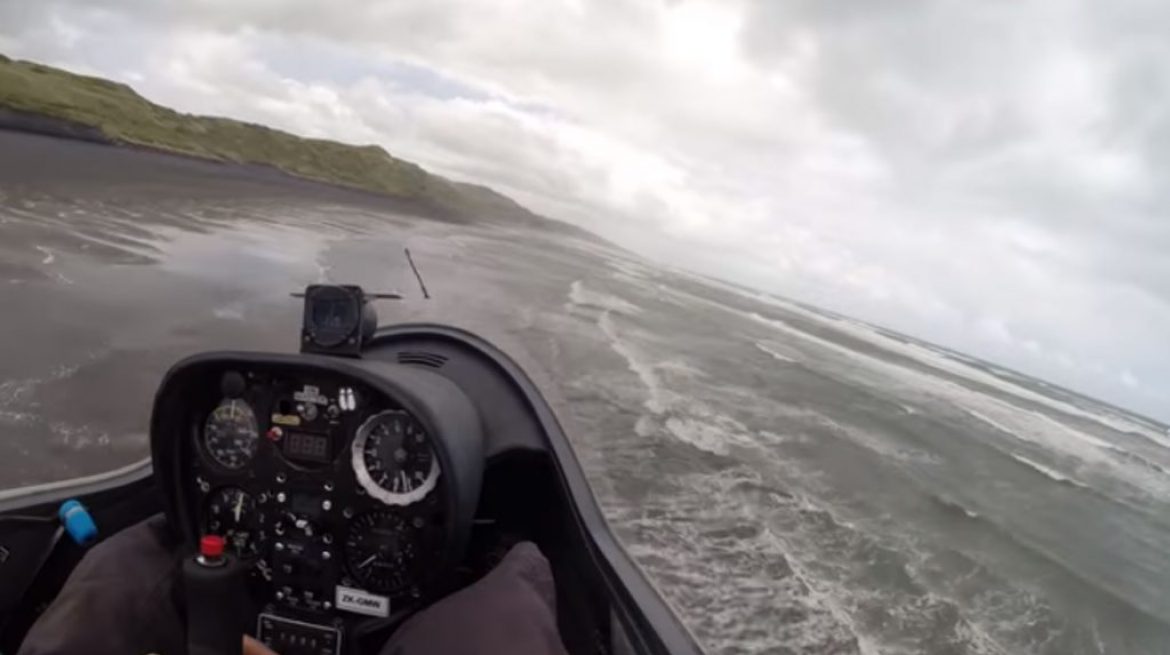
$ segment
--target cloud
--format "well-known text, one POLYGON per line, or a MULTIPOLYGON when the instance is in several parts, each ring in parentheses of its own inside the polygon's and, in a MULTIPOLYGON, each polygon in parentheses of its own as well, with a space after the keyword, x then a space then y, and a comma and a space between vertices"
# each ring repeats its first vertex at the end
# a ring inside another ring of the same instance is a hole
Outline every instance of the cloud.
POLYGON ((580 223, 651 257, 769 289, 928 338, 1168 419, 1170 352, 1161 342, 1170 325, 1170 282, 1167 165, 1170 161, 1170 45, 1154 27, 1170 16, 1158 3, 1027 2, 939 3, 915 0, 876 4, 854 0, 621 2, 444 0, 429 2, 198 0, 187 2, 50 0, 0 4, 0 50, 130 81, 149 98, 188 111, 224 114, 313 135, 380 145, 439 172, 495 186, 540 211, 580 223))

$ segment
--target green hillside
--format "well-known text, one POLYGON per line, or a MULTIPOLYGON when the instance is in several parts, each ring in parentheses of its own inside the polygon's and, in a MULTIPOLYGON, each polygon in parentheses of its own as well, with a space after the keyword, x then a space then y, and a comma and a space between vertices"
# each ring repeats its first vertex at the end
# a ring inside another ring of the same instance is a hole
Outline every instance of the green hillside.
POLYGON ((146 100, 127 85, 25 61, 13 60, 0 55, 0 111, 42 117, 65 123, 64 127, 99 133, 102 140, 219 161, 272 166, 291 175, 418 202, 447 217, 470 221, 482 220, 543 226, 593 237, 572 226, 534 214, 507 197, 485 187, 456 182, 428 172, 416 164, 394 157, 376 145, 356 146, 326 140, 305 138, 263 126, 222 118, 184 114, 146 100))

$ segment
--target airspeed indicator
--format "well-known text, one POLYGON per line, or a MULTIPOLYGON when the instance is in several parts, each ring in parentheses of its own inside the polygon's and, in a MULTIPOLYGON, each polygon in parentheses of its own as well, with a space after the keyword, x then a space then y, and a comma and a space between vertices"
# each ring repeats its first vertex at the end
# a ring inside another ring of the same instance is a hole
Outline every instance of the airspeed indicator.
POLYGON ((440 467, 429 438, 421 424, 407 412, 399 410, 388 410, 375 415, 366 420, 358 430, 351 448, 352 464, 358 481, 370 496, 390 505, 405 506, 422 500, 435 487, 440 474, 440 467))

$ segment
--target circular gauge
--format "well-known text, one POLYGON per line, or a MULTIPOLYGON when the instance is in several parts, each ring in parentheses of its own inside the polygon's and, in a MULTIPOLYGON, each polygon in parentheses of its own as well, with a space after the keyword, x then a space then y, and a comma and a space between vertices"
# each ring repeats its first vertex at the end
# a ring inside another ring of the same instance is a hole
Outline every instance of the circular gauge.
POLYGON ((223 402, 209 415, 204 428, 203 443, 208 453, 215 462, 227 469, 236 470, 244 468, 256 453, 259 443, 259 433, 256 418, 252 410, 243 400, 231 399, 223 402))
POLYGON ((412 571, 416 556, 415 531, 401 518, 391 511, 384 510, 364 514, 353 521, 350 525, 346 541, 346 563, 351 575, 364 589, 384 593, 396 592, 407 586, 412 580, 412 571))
POLYGON ((405 506, 421 500, 435 487, 440 474, 439 463, 425 431, 415 418, 403 411, 392 410, 379 413, 366 420, 358 429, 351 447, 352 463, 357 480, 370 496, 390 505, 405 506))
POLYGON ((255 500, 244 490, 234 487, 224 487, 216 490, 207 498, 206 527, 209 533, 223 536, 234 553, 242 557, 252 557, 258 554, 259 549, 258 536, 260 522, 256 510, 255 500))

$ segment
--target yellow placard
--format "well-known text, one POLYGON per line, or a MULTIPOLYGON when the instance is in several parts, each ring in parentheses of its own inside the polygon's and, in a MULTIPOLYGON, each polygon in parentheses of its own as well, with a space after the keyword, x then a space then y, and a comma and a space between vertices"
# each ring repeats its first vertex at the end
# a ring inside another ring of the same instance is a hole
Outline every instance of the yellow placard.
POLYGON ((271 422, 274 424, 286 426, 300 426, 301 422, 301 418, 297 415, 292 415, 276 414, 274 413, 271 418, 271 422))

